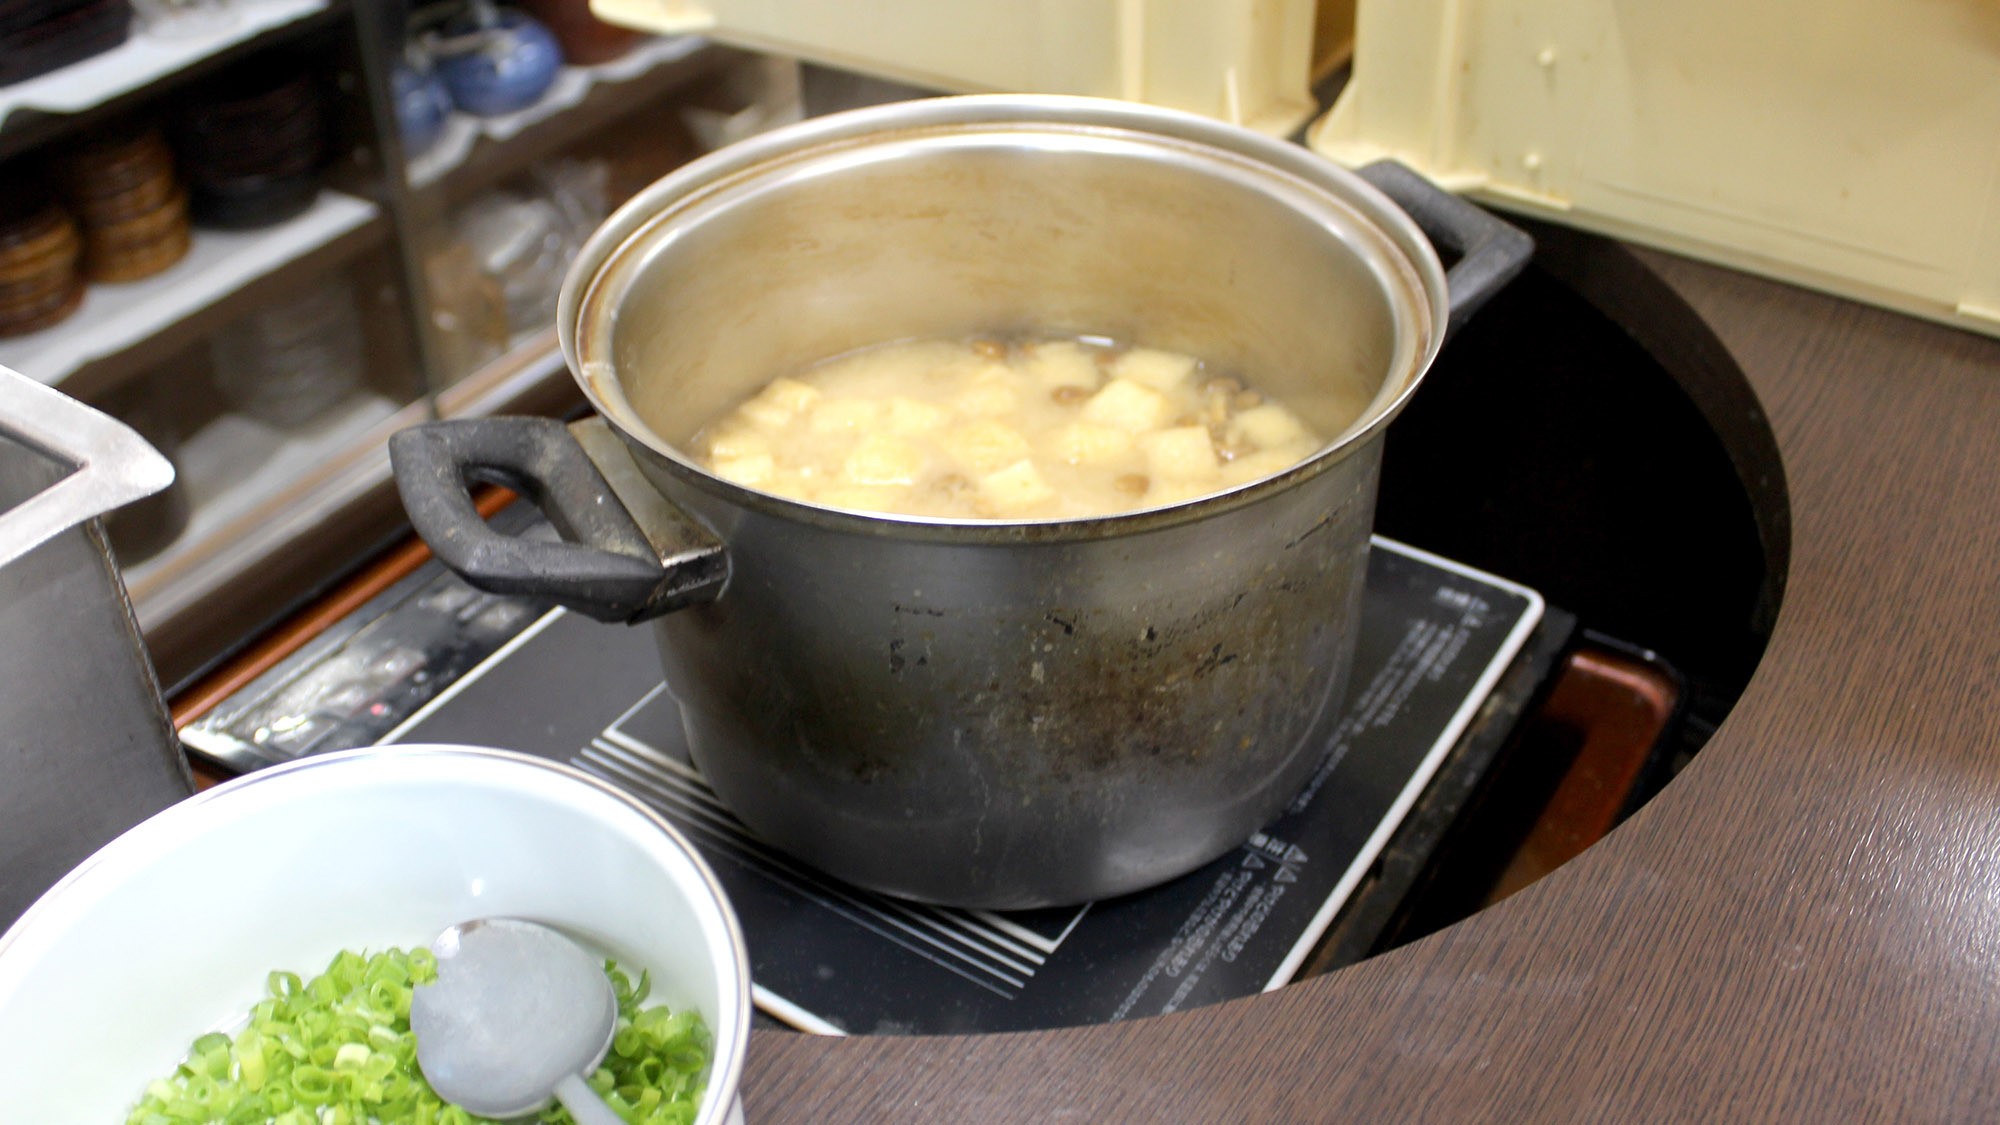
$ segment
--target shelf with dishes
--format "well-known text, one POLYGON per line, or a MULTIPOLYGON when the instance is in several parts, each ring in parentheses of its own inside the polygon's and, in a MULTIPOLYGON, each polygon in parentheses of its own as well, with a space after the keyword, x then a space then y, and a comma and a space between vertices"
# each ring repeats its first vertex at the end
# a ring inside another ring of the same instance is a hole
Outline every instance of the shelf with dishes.
POLYGON ((454 415, 464 383, 481 387, 495 380, 523 382, 529 370, 560 381, 563 366, 554 349, 555 305, 562 281, 580 246, 611 211, 673 169, 740 134, 797 117, 800 111, 797 64, 767 60, 739 51, 703 46, 691 54, 663 51, 651 68, 621 83, 603 83, 566 111, 549 116, 501 141, 488 140, 459 169, 433 183, 440 220, 423 262, 442 415, 454 415))
MULTIPOLYGON (((554 294, 581 240, 623 199, 705 149, 688 107, 733 113, 732 75, 758 57, 696 39, 657 39, 588 23, 585 0, 525 0, 567 59, 520 104, 456 102, 434 146, 405 165, 381 160, 401 147, 392 76, 402 43, 395 13, 343 0, 314 0, 287 24, 240 18, 309 0, 221 0, 236 7, 238 36, 172 70, 60 104, 20 102, 0 130, 12 177, 0 185, 0 362, 128 421, 178 465, 179 482, 162 496, 115 514, 106 524, 158 668, 171 683, 365 552, 401 520, 385 447, 394 431, 438 414, 563 413, 581 401, 554 346, 554 294), (308 73, 317 110, 306 111, 291 79, 308 73)), ((480 0, 445 0, 438 28, 480 0)))
POLYGON ((396 430, 431 416, 432 406, 410 361, 410 339, 395 311, 394 262, 386 247, 311 273, 291 272, 259 286, 259 300, 130 380, 103 393, 95 402, 130 424, 176 465, 177 479, 167 492, 107 517, 106 529, 147 634, 191 626, 262 581, 322 579, 342 565, 342 551, 367 545, 322 540, 299 557, 301 538, 345 514, 369 513, 363 523, 379 526, 392 501, 386 495, 386 440, 396 430))
POLYGON ((305 211, 272 227, 252 231, 194 230, 182 258, 166 269, 138 281, 87 284, 74 313, 49 327, 0 341, 0 364, 80 397, 89 397, 141 370, 157 352, 206 333, 243 310, 241 298, 257 300, 250 287, 282 271, 321 272, 381 242, 385 229, 375 203, 323 188, 305 211))
MULTIPOLYGON (((135 535, 167 533, 171 541, 157 553, 123 568, 141 627, 157 653, 185 650, 191 637, 213 629, 212 607, 231 604, 259 583, 280 586, 303 573, 336 573, 342 556, 373 545, 386 514, 398 511, 386 445, 390 434, 433 417, 433 404, 425 399, 401 403, 378 387, 362 385, 305 422, 284 426, 233 406, 171 449, 179 481, 152 511, 128 510, 108 525, 115 545, 135 535), (166 528, 132 525, 134 517, 166 528)), ((563 372, 551 328, 441 394, 435 409, 460 417, 519 412, 561 416, 582 402, 563 372)))
MULTIPOLYGON (((432 417, 433 404, 421 401, 400 405, 374 389, 363 389, 304 426, 287 430, 239 413, 226 414, 172 450, 180 474, 177 492, 160 505, 182 509, 180 536, 164 551, 123 570, 141 626, 153 647, 177 648, 188 633, 200 631, 219 590, 251 583, 284 567, 284 561, 329 553, 330 536, 350 527, 357 541, 376 533, 368 514, 398 508, 385 442, 392 433, 432 417)), ((553 327, 517 336, 514 347, 435 396, 435 412, 453 418, 519 412, 558 417, 575 414, 584 401, 566 374, 553 327)), ((113 541, 124 529, 112 523, 113 541)))
POLYGON ((0 132, 8 152, 67 126, 68 118, 148 95, 166 79, 189 77, 301 31, 336 13, 345 0, 20 0, 8 6, 15 18, 0 26, 0 45, 15 70, 0 65, 0 92, 0 132))
POLYGON ((407 107, 405 145, 420 149, 410 159, 406 176, 413 189, 437 189, 450 198, 462 197, 472 189, 532 163, 540 154, 716 69, 723 51, 697 38, 644 39, 624 55, 596 65, 564 65, 556 70, 545 91, 524 108, 488 116, 457 110, 441 78, 427 88, 411 84, 427 81, 406 69, 400 108, 407 107))
POLYGON ((254 593, 257 583, 283 584, 309 574, 328 577, 398 519, 385 443, 393 432, 441 413, 470 417, 497 412, 567 413, 581 400, 563 373, 552 328, 507 336, 506 347, 470 376, 432 398, 398 373, 405 345, 387 305, 389 261, 375 253, 343 267, 286 279, 255 306, 151 372, 116 389, 104 405, 134 426, 174 461, 180 477, 167 494, 115 514, 106 522, 142 627, 155 649, 184 647, 186 637, 214 627, 210 615, 254 593))
POLYGON ((322 272, 386 241, 390 229, 380 204, 324 185, 345 150, 339 141, 334 77, 284 51, 231 66, 195 88, 96 123, 14 160, 0 192, 0 364, 89 400, 255 305, 284 274, 322 272))

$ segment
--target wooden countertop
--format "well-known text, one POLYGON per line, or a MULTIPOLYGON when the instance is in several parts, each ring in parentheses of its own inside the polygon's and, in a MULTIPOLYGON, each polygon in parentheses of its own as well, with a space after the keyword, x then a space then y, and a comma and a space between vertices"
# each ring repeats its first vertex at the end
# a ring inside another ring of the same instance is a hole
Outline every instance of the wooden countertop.
POLYGON ((2000 342, 1656 253, 1642 257, 1706 319, 1760 396, 1785 463, 1792 517, 1789 586, 1770 646, 1746 694, 1696 761, 1651 804, 1576 861, 1491 910, 1396 952, 1262 996, 1167 1017, 1089 1028, 989 1037, 824 1039, 774 1031, 754 1035, 742 1094, 751 1121, 1083 1122, 1377 1120, 1992 1120, 2000 1117, 2000 529, 2000 342))

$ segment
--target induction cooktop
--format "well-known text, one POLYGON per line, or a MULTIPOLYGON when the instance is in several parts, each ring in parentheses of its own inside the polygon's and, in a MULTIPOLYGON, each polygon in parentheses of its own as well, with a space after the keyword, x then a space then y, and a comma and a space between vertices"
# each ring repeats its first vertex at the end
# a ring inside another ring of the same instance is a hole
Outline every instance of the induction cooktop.
MULTIPOLYGON (((945 908, 891 898, 840 883, 757 839, 710 791, 689 757, 671 684, 663 683, 650 629, 603 625, 539 601, 477 592, 432 562, 405 578, 180 732, 191 750, 239 771, 315 753, 383 743, 456 743, 502 747, 559 760, 627 789, 675 823, 709 861, 739 914, 751 955, 755 997, 765 1015, 800 1029, 826 1033, 930 1033, 1014 1030, 1157 1015, 1281 986, 1301 971, 1369 879, 1442 764, 1475 733, 1507 727, 1492 712, 1522 704, 1526 693, 1493 690, 1510 669, 1530 684, 1553 658, 1553 645, 1529 643, 1545 620, 1543 600, 1532 590, 1379 536, 1374 542, 1345 717, 1309 782, 1280 817, 1233 851, 1167 885, 1075 908, 1003 913, 945 908)), ((518 504, 495 522, 538 535, 534 514, 518 504)))

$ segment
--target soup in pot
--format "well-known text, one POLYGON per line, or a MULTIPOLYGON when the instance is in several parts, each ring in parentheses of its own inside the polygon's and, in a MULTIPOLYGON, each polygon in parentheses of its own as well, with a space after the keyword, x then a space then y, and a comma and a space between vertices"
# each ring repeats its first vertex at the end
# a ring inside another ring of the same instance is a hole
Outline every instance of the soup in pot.
POLYGON ((991 519, 1081 518, 1174 503, 1258 479, 1297 464, 1326 441, 1290 410, 1231 375, 1211 372, 1194 357, 1152 348, 1126 348, 1082 338, 1025 342, 920 340, 890 344, 835 358, 793 376, 779 377, 698 433, 692 444, 697 462, 724 479, 774 494, 834 507, 921 516, 991 519))

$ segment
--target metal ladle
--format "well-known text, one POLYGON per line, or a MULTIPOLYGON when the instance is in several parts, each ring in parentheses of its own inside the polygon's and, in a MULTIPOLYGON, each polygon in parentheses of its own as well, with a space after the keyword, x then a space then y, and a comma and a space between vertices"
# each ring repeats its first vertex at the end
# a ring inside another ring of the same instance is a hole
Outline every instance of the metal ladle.
POLYGON ((518 918, 472 920, 446 929, 431 945, 437 959, 437 981, 413 990, 410 1022, 417 1041, 417 1060, 425 1078, 443 1099, 479 1116, 506 1120, 538 1111, 554 1096, 580 1125, 623 1125, 622 1121, 583 1079, 600 1065, 616 1033, 617 999, 602 966, 571 939, 548 927, 518 918))

